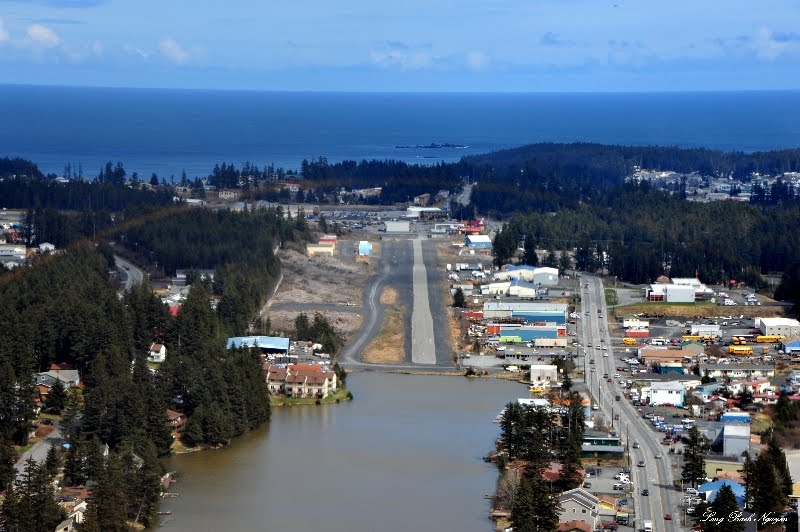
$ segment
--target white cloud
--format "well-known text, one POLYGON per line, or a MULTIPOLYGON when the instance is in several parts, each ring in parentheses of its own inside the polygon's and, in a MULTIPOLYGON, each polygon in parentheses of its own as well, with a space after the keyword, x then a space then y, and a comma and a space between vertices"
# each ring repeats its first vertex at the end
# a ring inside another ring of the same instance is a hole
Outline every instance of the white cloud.
POLYGON ((4 21, 2 17, 0 17, 0 43, 8 41, 10 39, 10 35, 5 27, 5 25, 4 21))
POLYGON ((467 54, 467 63, 470 69, 477 71, 483 71, 488 67, 490 60, 489 56, 483 52, 479 51, 472 51, 467 54))
POLYGON ((177 64, 183 64, 188 58, 188 54, 173 38, 167 38, 162 40, 159 46, 159 52, 166 57, 177 64))
POLYGON ((754 45, 756 53, 760 58, 771 61, 777 59, 780 55, 798 51, 798 35, 791 33, 774 33, 766 27, 761 27, 754 40, 754 45))
POLYGON ((142 49, 126 43, 123 47, 123 51, 131 55, 137 56, 143 59, 149 59, 150 53, 142 49))
POLYGON ((391 46, 385 50, 371 52, 371 59, 374 64, 383 67, 397 67, 408 70, 416 70, 428 68, 433 66, 434 59, 430 52, 424 49, 410 50, 409 47, 405 46, 391 46))
POLYGON ((63 42, 55 31, 48 27, 41 24, 33 24, 28 26, 26 34, 28 42, 36 47, 49 48, 53 48, 57 47, 63 42))

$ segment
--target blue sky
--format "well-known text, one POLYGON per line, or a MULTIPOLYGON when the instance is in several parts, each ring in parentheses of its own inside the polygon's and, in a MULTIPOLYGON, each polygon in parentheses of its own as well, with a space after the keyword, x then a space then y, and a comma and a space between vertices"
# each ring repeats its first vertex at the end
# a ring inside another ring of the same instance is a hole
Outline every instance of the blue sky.
POLYGON ((746 0, 593 1, 581 0, 295 0, 289 1, 211 0, 0 0, 0 83, 216 89, 388 91, 634 91, 800 89, 800 5, 799 1, 746 0))

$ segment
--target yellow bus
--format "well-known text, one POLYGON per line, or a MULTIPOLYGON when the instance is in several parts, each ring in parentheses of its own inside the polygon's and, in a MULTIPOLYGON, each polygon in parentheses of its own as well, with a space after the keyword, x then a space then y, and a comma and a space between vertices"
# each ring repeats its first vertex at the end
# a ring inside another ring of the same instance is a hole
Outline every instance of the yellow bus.
POLYGON ((682 335, 681 340, 685 342, 690 341, 698 342, 701 341, 701 336, 697 335, 682 335))
POLYGON ((776 343, 784 339, 786 337, 782 335, 767 335, 763 336, 756 336, 756 343, 776 343))
POLYGON ((638 343, 636 339, 634 338, 625 337, 624 339, 623 337, 623 344, 625 345, 634 346, 638 343))
POLYGON ((753 347, 747 346, 737 345, 739 346, 731 345, 728 350, 730 354, 741 355, 749 355, 753 354, 753 347))

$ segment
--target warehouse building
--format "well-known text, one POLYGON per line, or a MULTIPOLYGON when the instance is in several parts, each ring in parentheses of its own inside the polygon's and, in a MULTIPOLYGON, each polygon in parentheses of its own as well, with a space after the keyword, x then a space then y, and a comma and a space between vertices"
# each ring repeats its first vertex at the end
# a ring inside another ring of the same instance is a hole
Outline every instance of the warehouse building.
POLYGON ((685 390, 684 385, 677 382, 668 382, 656 382, 652 383, 648 392, 648 404, 651 406, 660 406, 667 405, 671 406, 682 407, 684 402, 685 390))
POLYGON ((750 452, 750 442, 751 428, 749 424, 738 423, 736 424, 729 424, 725 423, 721 436, 722 440, 723 456, 730 457, 740 458, 745 451, 750 452))
POLYGON ((535 364, 530 365, 530 382, 535 383, 547 382, 554 383, 558 381, 558 367, 554 365, 535 364))
POLYGON ((515 281, 529 283, 542 287, 546 287, 557 286, 559 281, 559 272, 557 268, 543 267, 535 267, 524 265, 517 266, 511 265, 507 265, 504 271, 493 273, 494 281, 515 281))
POLYGON ((386 221, 385 224, 385 231, 388 233, 410 233, 410 222, 406 221, 386 221))
POLYGON ((704 337, 710 336, 715 337, 722 337, 721 328, 719 325, 705 324, 692 324, 690 330, 692 335, 704 337))
POLYGON ((761 330, 763 334, 768 336, 775 335, 782 335, 786 337, 795 337, 800 335, 800 322, 794 319, 775 317, 770 318, 755 318, 755 326, 761 330))
POLYGON ((695 302, 695 288, 690 286, 671 284, 651 284, 646 290, 646 300, 653 302, 682 303, 695 302))
POLYGON ((493 283, 488 283, 480 286, 480 291, 482 295, 507 295, 511 286, 511 282, 497 282, 493 283))
POLYGON ((564 325, 567 321, 568 306, 565 304, 539 303, 484 302, 484 318, 489 319, 520 318, 527 322, 536 323, 551 323, 564 325))
POLYGON ((488 236, 484 235, 467 235, 465 239, 465 245, 470 248, 475 249, 492 249, 492 240, 488 236))
POLYGON ((490 335, 498 335, 501 337, 518 337, 520 342, 530 342, 539 339, 546 339, 567 338, 566 326, 562 325, 531 325, 509 324, 497 324, 491 323, 486 326, 486 332, 490 335))

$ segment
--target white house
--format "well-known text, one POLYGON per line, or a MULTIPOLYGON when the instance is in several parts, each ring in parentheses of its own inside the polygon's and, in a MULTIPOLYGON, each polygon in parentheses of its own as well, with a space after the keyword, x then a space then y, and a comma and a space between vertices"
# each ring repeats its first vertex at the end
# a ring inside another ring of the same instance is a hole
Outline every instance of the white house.
POLYGON ((585 523, 590 526, 592 531, 596 529, 600 506, 598 497, 581 488, 577 488, 563 492, 559 496, 559 500, 561 508, 559 516, 559 523, 564 523, 574 521, 579 521, 585 523))
POLYGON ((156 363, 164 363, 166 356, 166 348, 163 344, 157 343, 153 343, 150 347, 149 353, 147 358, 149 362, 156 363))
POLYGON ((52 244, 47 242, 44 242, 38 245, 39 253, 42 254, 51 253, 55 251, 56 247, 52 244))
POLYGON ((531 383, 539 383, 551 385, 555 383, 558 379, 558 369, 556 365, 532 364, 530 367, 530 379, 531 383))
POLYGON ((652 383, 648 392, 648 404, 652 406, 667 405, 682 407, 684 402, 685 392, 685 388, 683 384, 676 382, 656 382, 652 383))

